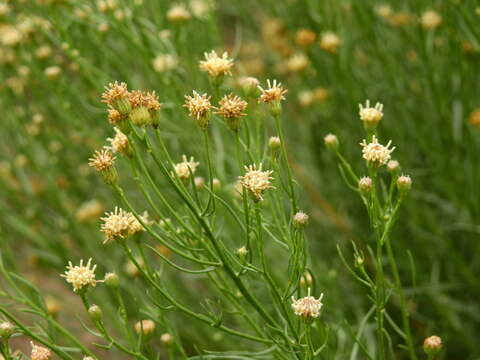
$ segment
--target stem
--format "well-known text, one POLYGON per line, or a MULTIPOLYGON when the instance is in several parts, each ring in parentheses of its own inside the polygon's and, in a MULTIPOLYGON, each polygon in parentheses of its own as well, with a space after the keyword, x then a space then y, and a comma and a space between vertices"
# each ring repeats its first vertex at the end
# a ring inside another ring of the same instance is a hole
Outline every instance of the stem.
POLYGON ((276 126, 280 139, 280 143, 282 154, 285 164, 286 171, 289 184, 291 205, 292 209, 292 215, 298 211, 295 194, 292 174, 286 150, 285 139, 282 128, 279 115, 274 115, 275 122, 276 126))

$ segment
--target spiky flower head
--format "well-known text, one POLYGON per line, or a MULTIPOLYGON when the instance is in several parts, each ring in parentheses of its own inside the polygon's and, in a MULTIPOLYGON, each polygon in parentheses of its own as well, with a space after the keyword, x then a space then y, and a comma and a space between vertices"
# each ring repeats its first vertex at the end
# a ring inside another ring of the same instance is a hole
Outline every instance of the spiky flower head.
POLYGON ((85 266, 83 263, 83 258, 78 265, 72 266, 72 264, 70 260, 67 267, 67 269, 64 274, 60 275, 65 278, 68 283, 72 284, 74 292, 85 290, 90 286, 95 287, 97 282, 95 278, 95 272, 96 266, 91 264, 92 259, 90 258, 85 266))
POLYGON ((32 348, 31 351, 30 359, 33 360, 47 360, 51 359, 52 355, 50 350, 47 348, 40 346, 36 345, 32 342, 30 342, 32 348))
POLYGON ((115 158, 112 153, 110 149, 104 147, 101 151, 95 151, 93 157, 89 159, 89 166, 93 167, 99 172, 100 172, 104 180, 108 184, 114 184, 118 178, 118 174, 114 165, 115 158))
POLYGON ((258 87, 261 92, 260 98, 259 100, 264 103, 279 102, 285 99, 284 95, 288 92, 286 89, 283 89, 282 84, 276 80, 271 81, 267 78, 267 88, 265 89, 259 85, 258 87))
POLYGON ((216 113, 224 117, 230 129, 234 131, 238 131, 240 124, 240 117, 247 115, 243 111, 247 108, 248 103, 239 97, 232 94, 224 96, 219 102, 219 107, 216 113))
POLYGON ((129 101, 131 105, 132 110, 130 114, 130 119, 134 125, 140 126, 153 125, 154 127, 158 126, 158 122, 159 112, 161 105, 155 91, 149 92, 145 92, 138 90, 133 90, 129 95, 129 101))
POLYGON ((363 123, 366 130, 370 131, 376 128, 383 116, 383 104, 377 102, 374 107, 370 107, 370 100, 366 100, 365 108, 362 104, 359 104, 359 116, 363 123))
POLYGON ((371 143, 367 143, 365 139, 359 144, 364 148, 362 149, 363 157, 367 162, 367 163, 372 164, 377 166, 381 166, 387 164, 391 157, 391 153, 395 150, 395 147, 389 148, 391 144, 391 141, 388 142, 386 146, 379 144, 377 138, 373 134, 371 143))
POLYGON ((263 200, 263 194, 267 189, 274 188, 269 182, 273 179, 272 175, 273 171, 262 171, 262 165, 261 163, 257 169, 256 164, 245 166, 246 172, 244 176, 240 176, 239 179, 242 186, 251 193, 253 197, 255 202, 263 200))
POLYGON ((184 105, 189 111, 189 115, 197 120, 200 127, 203 131, 208 128, 210 117, 210 110, 212 106, 210 102, 211 97, 206 94, 201 95, 195 91, 193 91, 193 96, 185 95, 186 100, 184 105))
POLYGON ((233 60, 228 58, 227 52, 224 52, 220 58, 214 49, 209 53, 204 53, 205 59, 206 60, 200 61, 200 70, 207 72, 210 76, 215 78, 226 75, 232 75, 231 70, 234 64, 233 60))
POLYGON ((114 211, 109 213, 107 212, 104 214, 107 216, 102 217, 103 224, 101 224, 101 230, 105 235, 105 239, 104 244, 113 241, 122 241, 141 230, 144 230, 142 226, 132 213, 129 212, 117 207, 115 207, 114 211))
POLYGON ((128 100, 129 94, 127 84, 123 82, 119 83, 116 81, 113 83, 109 83, 106 87, 105 85, 105 90, 102 95, 102 101, 122 114, 127 114, 130 112, 131 108, 130 104, 128 100))
POLYGON ((187 159, 186 155, 182 155, 182 159, 183 161, 174 165, 174 169, 176 174, 183 182, 187 182, 190 178, 190 171, 193 175, 195 173, 196 169, 199 165, 199 162, 194 162, 194 157, 190 157, 190 160, 187 159))
POLYGON ((291 306, 295 314, 300 317, 305 321, 308 322, 320 316, 320 311, 323 305, 322 301, 323 297, 323 292, 317 299, 310 295, 310 287, 308 290, 308 296, 301 298, 297 300, 292 296, 292 304, 291 306))

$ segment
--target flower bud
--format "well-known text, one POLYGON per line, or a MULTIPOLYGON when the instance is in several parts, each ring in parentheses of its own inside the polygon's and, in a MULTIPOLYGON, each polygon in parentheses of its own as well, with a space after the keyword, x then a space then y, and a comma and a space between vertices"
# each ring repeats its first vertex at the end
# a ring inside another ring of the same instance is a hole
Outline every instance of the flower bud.
POLYGON ((147 107, 146 107, 142 105, 141 106, 135 107, 130 113, 130 119, 134 125, 141 126, 143 126, 151 124, 152 118, 151 120, 151 115, 147 107))
POLYGON ((400 169, 400 165, 398 161, 396 160, 390 160, 387 164, 387 169, 390 173, 394 173, 398 171, 400 169))
POLYGON ((0 338, 3 339, 8 339, 14 333, 15 329, 14 325, 9 322, 3 322, 1 323, 0 324, 0 338))
POLYGON ((309 221, 309 216, 305 213, 300 211, 296 213, 293 218, 293 223, 294 227, 298 228, 302 228, 306 226, 307 225, 309 221))
POLYGON ((119 284, 119 278, 117 274, 115 273, 110 272, 105 275, 104 281, 106 285, 112 288, 118 288, 119 284))
POLYGON ((138 334, 143 333, 143 335, 149 335, 155 331, 155 325, 154 321, 150 320, 146 319, 148 320, 142 320, 138 322, 134 325, 135 332, 138 334))
POLYGON ((369 177, 362 177, 359 181, 358 186, 359 190, 364 194, 368 193, 371 191, 372 187, 372 179, 369 177))
POLYGON ((428 355, 435 355, 441 350, 443 345, 440 337, 434 335, 429 337, 424 340, 423 346, 424 352, 428 355))
POLYGON ((239 247, 236 252, 239 257, 241 258, 245 257, 248 253, 248 251, 246 247, 244 246, 240 248, 239 247))
POLYGON ((199 176, 194 178, 195 187, 200 190, 201 189, 203 189, 205 185, 205 179, 203 177, 199 176))
POLYGON ((408 192, 411 188, 412 184, 412 180, 411 180, 410 176, 406 175, 401 175, 403 176, 398 177, 396 184, 397 184, 397 187, 400 193, 404 193, 408 192))
POLYGON ((275 137, 273 136, 269 138, 268 146, 269 144, 270 149, 275 150, 279 148, 281 144, 281 141, 279 137, 275 137))
POLYGON ((169 333, 165 333, 161 335, 160 340, 162 344, 169 345, 173 343, 173 336, 169 333))
POLYGON ((254 77, 241 77, 238 82, 242 89, 246 97, 254 97, 258 95, 258 92, 259 80, 254 77))
POLYGON ((96 321, 101 320, 103 313, 100 307, 96 305, 91 305, 88 310, 88 313, 92 320, 96 321))
POLYGON ((332 134, 327 134, 324 138, 324 142, 327 148, 332 151, 337 151, 339 144, 339 142, 337 136, 332 134))
POLYGON ((218 178, 214 178, 213 181, 213 186, 214 190, 220 190, 221 188, 221 182, 218 178))

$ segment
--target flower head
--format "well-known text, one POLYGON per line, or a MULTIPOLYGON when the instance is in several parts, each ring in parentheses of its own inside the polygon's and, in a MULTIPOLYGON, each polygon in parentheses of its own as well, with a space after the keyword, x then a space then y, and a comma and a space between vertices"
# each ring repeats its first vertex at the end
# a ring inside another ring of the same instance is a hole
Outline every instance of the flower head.
POLYGON ((109 213, 105 213, 106 216, 100 219, 104 222, 101 226, 101 230, 105 235, 105 243, 117 240, 121 240, 125 239, 129 236, 136 232, 137 228, 136 219, 132 213, 125 211, 121 208, 115 207, 114 211, 109 213))
POLYGON ((217 77, 225 75, 232 75, 231 70, 233 66, 234 62, 233 60, 228 58, 227 52, 224 52, 220 58, 213 49, 210 53, 204 53, 205 59, 204 61, 200 61, 200 69, 206 72, 213 77, 217 77))
POLYGON ((246 115, 243 111, 247 108, 248 103, 239 97, 232 94, 224 96, 219 102, 220 107, 216 113, 222 116, 226 119, 228 125, 233 131, 237 131, 239 127, 239 118, 246 115))
POLYGON ((421 19, 421 24, 423 28, 428 29, 434 29, 440 25, 441 25, 442 21, 443 21, 441 15, 437 12, 433 10, 427 10, 422 14, 421 19))
POLYGON ((128 99, 129 93, 127 85, 125 82, 119 83, 116 81, 113 83, 109 83, 106 87, 105 85, 105 90, 102 95, 102 101, 122 114, 127 114, 130 110, 130 105, 128 99))
POLYGON ((114 138, 110 138, 106 139, 111 143, 111 149, 113 153, 119 153, 124 155, 128 155, 129 151, 129 142, 127 136, 123 133, 117 128, 114 128, 114 129, 116 133, 114 138))
POLYGON ((258 88, 259 88, 261 92, 260 99, 261 102, 268 103, 275 102, 273 101, 279 102, 285 99, 284 95, 287 93, 287 90, 283 88, 281 83, 274 80, 271 83, 270 80, 267 80, 267 85, 268 87, 266 89, 262 88, 259 84, 258 88))
POLYGON ((271 175, 274 171, 262 171, 262 164, 257 168, 255 164, 245 167, 246 172, 244 176, 239 177, 240 182, 243 187, 249 191, 253 196, 255 201, 263 200, 263 192, 270 188, 275 188, 269 182, 274 179, 271 175))
POLYGON ((364 124, 364 127, 368 130, 373 130, 381 120, 383 116, 383 104, 377 102, 374 107, 369 106, 371 101, 367 100, 364 108, 363 104, 359 104, 359 115, 364 124))
POLYGON ((186 155, 183 155, 182 158, 183 162, 175 164, 174 167, 175 172, 179 178, 183 181, 188 181, 190 177, 190 171, 193 175, 195 173, 196 169, 199 165, 199 162, 194 162, 194 157, 190 157, 190 160, 187 159, 186 155))
POLYGON ((387 164, 391 157, 391 153, 394 151, 395 147, 389 148, 391 144, 391 141, 388 142, 386 146, 384 146, 378 143, 378 140, 374 135, 371 142, 367 144, 365 139, 359 144, 363 147, 362 151, 363 157, 367 162, 375 165, 380 166, 387 164))
POLYGON ((291 306, 295 314, 296 315, 302 317, 305 321, 312 320, 320 316, 320 311, 323 305, 321 301, 323 298, 323 292, 317 300, 312 296, 310 296, 310 287, 308 290, 308 296, 301 298, 297 300, 292 296, 292 304, 291 306))
POLYGON ((48 360, 52 357, 51 351, 47 348, 40 346, 36 345, 32 342, 30 342, 32 348, 30 358, 32 360, 48 360))
POLYGON ((323 33, 320 39, 320 47, 324 50, 330 53, 335 54, 336 54, 339 46, 341 45, 342 41, 338 35, 331 31, 328 31, 323 33))
POLYGON ((89 159, 89 166, 93 167, 94 168, 98 171, 100 171, 104 170, 113 166, 115 158, 112 153, 108 148, 104 148, 100 151, 96 150, 93 157, 89 159))
POLYGON ((117 181, 118 175, 114 166, 114 162, 115 158, 112 153, 110 149, 104 148, 100 151, 95 151, 94 156, 89 159, 89 166, 94 168, 101 173, 104 180, 107 184, 112 184, 117 181))
POLYGON ((197 120, 199 124, 202 129, 207 129, 209 122, 209 112, 212 107, 210 101, 211 97, 206 94, 201 95, 194 91, 192 96, 184 95, 186 100, 184 105, 189 111, 189 115, 197 120))
POLYGON ((91 266, 91 257, 86 264, 87 265, 83 265, 83 258, 80 262, 79 265, 73 266, 71 262, 68 263, 67 270, 61 276, 65 278, 68 283, 72 284, 74 291, 82 290, 89 286, 95 287, 97 282, 95 278, 95 273, 96 265, 91 266))

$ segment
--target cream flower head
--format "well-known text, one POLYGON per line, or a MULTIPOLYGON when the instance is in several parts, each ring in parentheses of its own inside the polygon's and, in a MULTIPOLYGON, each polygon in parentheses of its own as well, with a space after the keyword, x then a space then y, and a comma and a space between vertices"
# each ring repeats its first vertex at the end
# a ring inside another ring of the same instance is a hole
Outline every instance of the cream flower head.
POLYGON ((104 244, 112 241, 125 239, 129 236, 134 234, 134 233, 138 232, 138 221, 132 213, 125 211, 121 208, 115 207, 114 211, 109 213, 105 213, 106 216, 100 219, 104 222, 101 226, 101 230, 105 235, 105 239, 104 244))
POLYGON ((114 138, 107 138, 107 141, 109 141, 111 145, 110 147, 113 153, 118 153, 122 154, 127 155, 129 147, 129 142, 127 136, 123 133, 117 128, 115 127, 114 129, 116 134, 115 134, 114 138))
POLYGON ((275 101, 281 102, 280 101, 285 99, 284 95, 287 93, 287 90, 283 88, 281 83, 279 81, 277 84, 277 80, 272 80, 274 81, 267 80, 267 87, 266 89, 262 88, 259 84, 258 88, 259 88, 261 92, 260 99, 261 102, 268 103, 275 101))
POLYGON ((363 122, 366 129, 374 129, 383 117, 383 104, 377 102, 374 107, 370 107, 370 100, 366 100, 365 108, 362 104, 359 104, 359 117, 363 122))
POLYGON ((196 169, 199 165, 199 162, 194 162, 194 157, 190 157, 190 160, 187 159, 186 155, 183 155, 182 158, 183 161, 174 165, 174 169, 178 177, 183 181, 188 181, 190 177, 190 171, 193 175, 195 173, 196 169))
POLYGON ((206 94, 201 95, 195 91, 193 91, 193 96, 185 95, 185 103, 183 106, 189 110, 189 115, 197 120, 199 125, 203 129, 207 129, 209 122, 209 112, 212 107, 210 101, 211 97, 206 94))
POLYGON ((308 296, 301 298, 297 300, 292 296, 292 302, 291 306, 295 314, 296 315, 301 317, 305 320, 312 320, 320 316, 320 311, 323 305, 321 301, 323 298, 323 293, 316 299, 310 295, 310 287, 308 290, 308 296))
POLYGON ((234 64, 233 60, 228 58, 227 52, 224 52, 220 58, 213 49, 210 53, 204 53, 205 59, 204 61, 200 61, 200 69, 208 73, 210 76, 215 77, 226 75, 232 75, 231 70, 234 64))
POLYGON ((271 175, 274 171, 262 171, 262 164, 257 168, 255 164, 249 166, 245 166, 246 172, 244 176, 240 176, 239 179, 242 186, 249 191, 253 196, 255 201, 263 200, 263 192, 270 188, 275 188, 269 182, 274 179, 271 175))
POLYGON ((51 355, 51 351, 47 348, 40 346, 36 345, 32 342, 30 342, 32 348, 31 351, 30 359, 33 360, 47 360, 51 359, 52 353, 51 355))
POLYGON ((73 288, 75 292, 83 289, 89 286, 95 287, 97 282, 95 278, 95 273, 96 265, 91 266, 92 259, 90 258, 85 266, 83 263, 83 258, 80 262, 79 265, 73 266, 71 262, 68 263, 67 269, 64 274, 60 275, 65 278, 68 283, 72 284, 73 288))
POLYGON ((363 147, 362 151, 363 157, 367 162, 375 165, 380 166, 387 164, 391 158, 391 154, 395 149, 395 147, 389 148, 391 144, 391 141, 388 142, 386 146, 384 146, 378 143, 378 140, 374 134, 370 143, 367 143, 365 139, 359 144, 363 147))
POLYGON ((113 155, 111 151, 107 148, 103 148, 102 150, 98 151, 98 150, 94 153, 93 157, 89 159, 89 166, 93 167, 94 168, 98 171, 107 170, 105 169, 111 168, 114 164, 115 157, 113 155))

